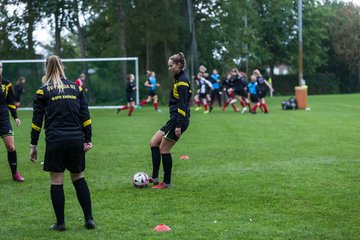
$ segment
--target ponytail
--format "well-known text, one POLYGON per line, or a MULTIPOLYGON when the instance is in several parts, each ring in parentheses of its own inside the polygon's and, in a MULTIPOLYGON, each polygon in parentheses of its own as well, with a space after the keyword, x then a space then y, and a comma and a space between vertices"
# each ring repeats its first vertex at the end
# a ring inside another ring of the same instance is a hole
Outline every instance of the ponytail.
POLYGON ((64 73, 64 68, 63 64, 58 56, 54 55, 47 57, 45 67, 46 65, 46 73, 44 77, 42 79, 44 85, 52 85, 56 88, 59 89, 59 92, 64 92, 64 85, 61 79, 62 78, 66 78, 65 74, 64 73))

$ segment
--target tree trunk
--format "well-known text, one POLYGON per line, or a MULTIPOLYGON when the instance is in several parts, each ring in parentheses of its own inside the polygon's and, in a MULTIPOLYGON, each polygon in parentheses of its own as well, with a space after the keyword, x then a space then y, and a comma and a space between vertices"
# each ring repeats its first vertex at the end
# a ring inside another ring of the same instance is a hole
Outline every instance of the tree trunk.
POLYGON ((195 25, 195 20, 193 12, 193 2, 192 0, 188 0, 187 2, 187 6, 189 22, 189 28, 191 36, 191 57, 190 55, 191 65, 190 74, 193 75, 196 73, 196 69, 198 68, 200 64, 199 63, 198 51, 196 34, 195 25))
MULTIPOLYGON (((83 30, 80 23, 79 15, 80 9, 77 1, 74 1, 74 6, 75 23, 77 30, 78 40, 80 48, 80 57, 82 58, 86 58, 85 39, 84 40, 83 30)), ((83 61, 82 64, 83 67, 82 72, 85 74, 86 78, 86 84, 88 89, 92 89, 91 86, 91 77, 89 73, 88 72, 88 63, 85 61, 83 61)), ((90 90, 87 94, 87 98, 89 102, 92 100, 92 93, 90 90)))
MULTIPOLYGON (((166 39, 164 39, 164 54, 165 62, 165 66, 167 66, 168 62, 168 58, 169 58, 171 53, 170 52, 168 44, 168 40, 166 39)), ((165 9, 166 17, 165 22, 167 31, 169 29, 169 25, 170 21, 169 20, 169 16, 170 10, 169 1, 165 1, 165 9)))
POLYGON ((34 12, 33 0, 28 0, 27 4, 28 14, 28 27, 27 31, 28 45, 28 57, 32 60, 35 56, 34 43, 33 36, 35 19, 34 12))
POLYGON ((274 76, 274 66, 272 63, 270 66, 270 73, 271 77, 274 76))
POLYGON ((77 1, 74 1, 74 7, 75 21, 76 27, 78 31, 78 38, 80 49, 80 54, 81 58, 85 58, 86 56, 85 43, 83 35, 83 31, 81 25, 80 26, 79 14, 80 10, 77 1))
POLYGON ((359 60, 358 67, 358 84, 360 88, 360 62, 359 60))
POLYGON ((168 47, 168 41, 166 40, 164 40, 164 52, 165 66, 169 65, 168 64, 168 59, 170 56, 169 48, 168 47))
POLYGON ((148 32, 146 29, 146 38, 145 49, 146 59, 146 63, 145 65, 147 70, 150 70, 150 43, 148 37, 148 32))
MULTIPOLYGON (((117 5, 117 14, 119 22, 119 39, 120 53, 120 57, 126 57, 127 53, 126 52, 126 38, 125 21, 126 17, 124 9, 122 4, 120 0, 117 5)), ((120 77, 121 75, 122 79, 126 79, 126 75, 127 75, 126 71, 127 67, 126 61, 125 61, 121 64, 120 71, 120 77)))
POLYGON ((60 56, 61 50, 61 27, 60 12, 57 8, 54 14, 55 30, 55 47, 54 51, 56 55, 60 56))
MULTIPOLYGON (((145 18, 145 23, 144 21, 145 27, 145 66, 146 70, 150 70, 150 47, 149 30, 149 23, 147 18, 145 18)), ((148 8, 149 10, 148 1, 145 1, 144 4, 146 13, 144 14, 148 14, 148 8)))
MULTIPOLYGON (((34 4, 33 0, 29 0, 27 1, 28 17, 27 15, 28 19, 27 18, 28 25, 27 34, 28 42, 27 57, 30 59, 34 59, 35 57, 34 41, 33 36, 35 20, 34 5, 34 4)), ((38 70, 38 66, 36 63, 34 66, 30 68, 31 74, 31 75, 34 79, 38 79, 40 78, 38 70)))
MULTIPOLYGON (((78 5, 77 1, 74 1, 74 7, 75 23, 77 30, 78 40, 80 48, 80 57, 82 58, 86 58, 85 40, 83 34, 83 30, 80 24, 79 15, 80 10, 78 5)), ((87 62, 82 62, 84 75, 85 74, 88 75, 88 69, 87 62)), ((87 83, 89 87, 90 85, 90 79, 87 75, 87 83)))

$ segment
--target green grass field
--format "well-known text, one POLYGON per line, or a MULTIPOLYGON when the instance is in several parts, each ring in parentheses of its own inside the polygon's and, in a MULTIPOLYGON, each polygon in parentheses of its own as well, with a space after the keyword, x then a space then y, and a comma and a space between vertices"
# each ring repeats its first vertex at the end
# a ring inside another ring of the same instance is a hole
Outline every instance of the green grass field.
POLYGON ((267 98, 271 114, 266 115, 259 113, 255 115, 234 113, 230 107, 225 114, 217 108, 209 115, 193 111, 189 128, 173 150, 173 188, 169 190, 135 189, 131 183, 131 176, 139 171, 151 172, 151 157, 148 143, 151 137, 168 119, 167 107, 163 105, 161 113, 154 112, 150 106, 135 111, 134 116, 128 117, 126 111, 117 115, 115 110, 92 110, 94 148, 87 155, 86 176, 92 195, 94 217, 98 226, 96 230, 90 231, 83 227, 82 212, 76 198, 75 192, 67 173, 65 183, 67 232, 54 232, 47 229, 55 220, 50 199, 48 174, 42 171, 41 159, 44 153, 43 133, 39 146, 39 163, 33 164, 28 160, 32 111, 18 111, 23 124, 14 131, 20 171, 27 180, 22 184, 12 182, 3 143, 0 148, 0 239, 222 239, 360 239, 360 154, 359 139, 360 95, 308 96, 309 111, 283 111, 279 105, 283 97, 267 98), (172 228, 171 232, 154 233, 152 228, 161 223, 166 224, 172 228), (191 160, 179 160, 181 155, 188 155, 191 160))

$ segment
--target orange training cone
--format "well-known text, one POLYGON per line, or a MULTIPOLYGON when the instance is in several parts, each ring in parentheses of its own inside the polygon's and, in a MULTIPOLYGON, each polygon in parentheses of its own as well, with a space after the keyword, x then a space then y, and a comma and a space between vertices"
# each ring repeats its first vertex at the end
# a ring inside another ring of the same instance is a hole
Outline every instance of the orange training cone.
POLYGON ((153 230, 153 231, 160 232, 171 231, 172 229, 166 225, 164 224, 158 224, 153 230))
POLYGON ((190 159, 187 155, 183 155, 179 158, 182 160, 189 160, 190 159))

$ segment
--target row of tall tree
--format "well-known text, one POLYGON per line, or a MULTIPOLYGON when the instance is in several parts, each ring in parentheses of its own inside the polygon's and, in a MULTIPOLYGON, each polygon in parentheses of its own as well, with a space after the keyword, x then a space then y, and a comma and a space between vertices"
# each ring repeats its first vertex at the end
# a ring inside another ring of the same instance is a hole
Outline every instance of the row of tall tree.
MULTIPOLYGON (((298 58, 297 16, 297 0, 123 0, 46 0, 0 0, 0 59, 30 59, 44 57, 37 55, 34 48, 40 44, 34 40, 35 27, 47 21, 50 33, 54 39, 43 46, 51 54, 57 54, 64 58, 111 57, 139 56, 141 73, 148 69, 156 71, 159 76, 167 76, 166 67, 168 56, 182 50, 187 56, 191 73, 195 72, 200 63, 212 68, 217 68, 223 73, 234 67, 249 71, 256 67, 263 69, 285 64, 296 74, 298 58)), ((347 81, 345 85, 349 85, 344 92, 359 90, 360 76, 360 7, 350 3, 345 3, 334 0, 303 0, 303 35, 304 79, 318 72, 329 72, 347 81)), ((127 71, 125 66, 120 69, 122 76, 127 71)))

